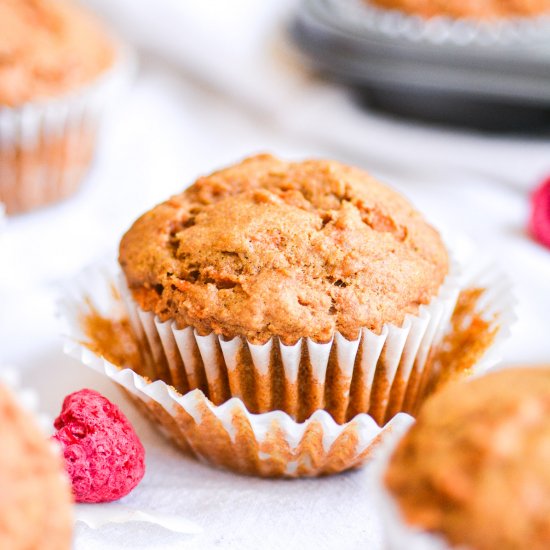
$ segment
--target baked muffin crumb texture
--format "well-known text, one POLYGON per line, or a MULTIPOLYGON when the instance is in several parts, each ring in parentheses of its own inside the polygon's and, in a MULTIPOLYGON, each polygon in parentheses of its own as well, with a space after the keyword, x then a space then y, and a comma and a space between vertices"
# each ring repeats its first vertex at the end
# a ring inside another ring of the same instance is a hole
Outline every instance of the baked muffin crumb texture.
POLYGON ((120 248, 120 262, 133 295, 142 309, 155 312, 162 320, 174 319, 179 327, 192 326, 202 335, 214 332, 228 338, 244 335, 251 343, 262 343, 277 335, 286 343, 293 343, 303 336, 322 342, 329 341, 337 329, 348 339, 356 339, 362 327, 379 332, 384 323, 402 324, 406 313, 416 314, 420 305, 428 303, 437 293, 448 271, 447 253, 438 233, 398 194, 359 170, 331 161, 284 162, 268 155, 260 155, 199 180, 181 194, 173 197, 142 216, 124 236, 120 248))

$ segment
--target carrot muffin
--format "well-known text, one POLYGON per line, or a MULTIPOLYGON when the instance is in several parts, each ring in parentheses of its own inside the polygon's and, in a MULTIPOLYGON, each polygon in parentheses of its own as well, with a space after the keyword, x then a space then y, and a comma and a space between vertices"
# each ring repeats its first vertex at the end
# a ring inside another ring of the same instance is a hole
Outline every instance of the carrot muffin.
POLYGON ((229 339, 240 336, 255 344, 262 344, 275 335, 288 345, 308 336, 318 342, 328 342, 337 330, 349 340, 356 339, 364 327, 379 333, 385 323, 400 325, 407 313, 416 314, 420 305, 428 303, 437 293, 448 271, 448 256, 440 236, 407 201, 360 170, 329 161, 284 162, 266 155, 251 158, 237 165, 199 179, 194 185, 142 216, 123 237, 120 247, 120 262, 133 296, 143 310, 152 311, 163 321, 173 319, 179 327, 193 326, 202 336, 213 332, 229 339))
POLYGON ((520 17, 531 17, 550 13, 550 0, 421 0, 367 0, 384 8, 398 10, 414 15, 418 15, 425 18, 429 18, 437 16, 445 16, 453 18, 466 18, 482 20, 490 20, 520 17))
POLYGON ((0 440, 2 444, 2 451, 0 455, 0 484, 2 496, 0 500, 0 548, 15 550, 63 550, 71 548, 72 530, 72 497, 70 485, 65 476, 60 454, 54 452, 51 442, 47 441, 28 414, 20 409, 10 392, 0 384, 0 440))
POLYGON ((550 548, 550 368, 531 367, 502 370, 468 382, 449 386, 426 402, 415 424, 401 441, 390 460, 383 480, 403 519, 412 528, 441 536, 449 546, 479 550, 527 548, 535 550, 550 548))
MULTIPOLYGON (((263 154, 198 180, 189 189, 157 206, 137 220, 121 241, 119 258, 137 313, 131 316, 135 321, 147 311, 161 323, 171 323, 176 332, 189 328, 197 340, 185 351, 179 367, 168 369, 159 358, 163 348, 171 357, 170 342, 155 346, 154 337, 146 327, 154 361, 152 378, 160 378, 184 392, 199 387, 217 404, 233 396, 239 396, 253 413, 281 409, 301 420, 323 407, 341 422, 360 412, 379 410, 376 384, 386 394, 404 348, 391 349, 395 338, 388 336, 385 350, 380 349, 390 326, 401 327, 437 296, 450 268, 447 252, 439 235, 405 199, 358 169, 331 161, 285 162, 263 154), (372 354, 381 353, 385 376, 371 380, 366 363, 378 363, 372 354), (367 352, 365 331, 381 337, 367 352), (205 351, 205 337, 216 337, 211 353, 205 351), (363 366, 354 373, 360 357, 364 359, 363 366), (241 342, 243 347, 232 348, 234 342, 241 342)), ((384 411, 372 415, 382 423, 384 411)))
POLYGON ((0 0, 0 125, 2 136, 0 147, 0 202, 5 202, 8 213, 21 212, 66 196, 75 190, 90 163, 95 141, 97 110, 102 99, 98 80, 112 68, 115 61, 115 46, 99 23, 88 13, 68 0, 0 0))

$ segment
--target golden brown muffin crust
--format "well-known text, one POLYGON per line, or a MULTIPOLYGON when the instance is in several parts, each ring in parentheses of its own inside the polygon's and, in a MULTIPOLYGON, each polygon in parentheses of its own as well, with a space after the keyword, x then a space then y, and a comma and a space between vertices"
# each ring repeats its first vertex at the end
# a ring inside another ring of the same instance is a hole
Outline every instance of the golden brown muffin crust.
POLYGON ((386 485, 396 499, 408 523, 442 535, 454 545, 480 550, 509 550, 523 548, 538 550, 550 548, 550 367, 531 367, 502 370, 466 383, 451 385, 427 401, 415 424, 400 443, 391 459, 385 478, 386 485))
POLYGON ((81 8, 66 0, 0 0, 0 105, 15 106, 28 102, 57 97, 73 91, 93 80, 113 63, 114 55, 113 45, 95 19, 81 8))
POLYGON ((401 324, 407 313, 417 314, 419 305, 428 303, 437 292, 448 271, 447 253, 438 233, 396 192, 380 184, 360 170, 330 161, 283 162, 269 155, 261 155, 202 178, 184 192, 159 205, 138 219, 122 239, 120 250, 120 262, 133 295, 143 309, 155 312, 162 320, 174 319, 179 327, 194 326, 203 335, 212 331, 230 338, 240 335, 255 343, 264 342, 275 334, 287 343, 309 336, 317 341, 328 341, 336 329, 348 338, 356 338, 362 326, 378 332, 384 323, 401 324))
POLYGON ((1 444, 0 461, 0 548, 14 550, 67 550, 71 547, 72 531, 72 496, 69 483, 65 476, 61 456, 53 451, 51 444, 36 427, 32 418, 17 405, 10 392, 0 385, 0 440, 1 444))
POLYGON ((385 8, 400 10, 410 14, 417 15, 427 18, 438 16, 447 16, 453 18, 467 18, 485 20, 519 17, 528 17, 540 15, 550 12, 550 0, 366 0, 385 8))

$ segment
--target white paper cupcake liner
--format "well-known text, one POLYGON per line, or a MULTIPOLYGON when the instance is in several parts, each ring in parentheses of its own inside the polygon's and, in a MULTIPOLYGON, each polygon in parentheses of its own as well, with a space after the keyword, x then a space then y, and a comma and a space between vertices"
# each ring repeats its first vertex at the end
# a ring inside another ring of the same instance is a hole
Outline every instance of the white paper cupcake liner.
POLYGON ((121 369, 71 341, 64 350, 88 366, 105 375, 125 389, 139 408, 172 440, 186 452, 207 463, 241 473, 269 477, 300 477, 324 475, 339 472, 361 464, 386 434, 397 428, 407 426, 414 420, 402 412, 382 429, 371 418, 363 413, 345 425, 337 424, 326 411, 318 410, 305 422, 299 424, 282 411, 274 411, 257 415, 250 413, 239 398, 233 398, 219 406, 213 405, 200 390, 193 390, 183 396, 162 381, 150 382, 130 369, 121 369))
POLYGON ((410 386, 420 379, 430 351, 441 339, 454 309, 459 292, 457 276, 454 272, 447 277, 438 294, 429 305, 421 306, 417 315, 407 315, 401 327, 386 324, 379 335, 364 328, 358 340, 350 341, 337 332, 329 343, 317 343, 309 338, 300 340, 294 345, 285 345, 274 337, 262 345, 253 344, 238 336, 230 340, 214 334, 200 336, 191 326, 180 330, 173 321, 161 322, 153 313, 142 311, 133 300, 122 276, 118 277, 118 287, 134 332, 147 353, 149 378, 162 380, 178 389, 183 394, 195 389, 201 389, 215 405, 220 405, 232 397, 240 398, 250 412, 261 413, 279 408, 297 420, 306 420, 315 410, 326 409, 338 423, 343 423, 361 412, 367 412, 382 426, 401 410, 410 386), (272 380, 282 374, 284 378, 281 398, 281 389, 272 380))
POLYGON ((197 535, 203 532, 202 528, 193 522, 179 515, 171 515, 138 509, 116 502, 111 502, 98 505, 97 503, 89 504, 78 503, 75 507, 75 521, 83 523, 93 529, 100 529, 105 526, 116 524, 135 523, 145 523, 159 526, 174 533, 190 537, 197 535))
POLYGON ((497 264, 489 260, 475 263, 461 277, 460 288, 480 288, 485 289, 476 305, 476 309, 485 321, 492 322, 496 319, 499 327, 491 346, 487 348, 471 370, 471 375, 481 375, 501 361, 502 344, 511 336, 511 329, 517 318, 515 313, 516 299, 513 289, 513 285, 508 275, 502 271, 497 264))
POLYGON ((406 40, 416 44, 424 43, 432 45, 449 45, 461 48, 469 46, 522 47, 531 48, 537 45, 550 43, 550 15, 543 15, 535 17, 518 17, 493 21, 478 21, 471 19, 457 19, 441 16, 428 19, 396 10, 385 9, 365 0, 316 0, 317 10, 324 13, 324 17, 330 17, 334 22, 343 24, 348 29, 358 33, 367 33, 382 37, 406 40))
MULTIPOLYGON (((361 357, 354 369, 361 369, 362 379, 370 383, 375 377, 372 356, 380 357, 381 349, 388 367, 379 375, 382 385, 377 413, 382 420, 382 428, 369 414, 359 413, 347 422, 336 422, 334 417, 321 407, 303 422, 298 422, 281 409, 254 415, 238 395, 216 405, 199 389, 191 389, 181 393, 162 380, 153 381, 129 369, 118 366, 91 351, 85 344, 89 339, 82 319, 93 311, 109 319, 121 319, 130 316, 132 325, 150 345, 150 354, 165 363, 165 376, 171 376, 170 366, 177 360, 185 364, 189 346, 195 346, 203 363, 209 364, 204 371, 208 393, 215 384, 220 357, 224 358, 230 369, 236 346, 249 346, 254 368, 261 374, 266 364, 267 348, 233 341, 225 342, 216 336, 199 337, 190 329, 178 330, 170 323, 161 323, 149 314, 131 308, 127 314, 125 305, 115 290, 117 277, 111 264, 89 268, 64 290, 60 305, 66 338, 65 351, 120 385, 155 424, 188 453, 209 463, 243 473, 265 476, 301 477, 336 473, 359 465, 365 461, 388 433, 409 425, 413 417, 398 411, 409 390, 418 393, 421 376, 415 376, 415 387, 395 383, 396 378, 402 381, 425 362, 430 346, 444 333, 458 293, 455 276, 451 288, 445 285, 433 304, 424 308, 415 319, 408 318, 402 327, 387 327, 382 335, 363 333, 361 341, 367 341, 374 349, 361 357), (395 410, 386 424, 385 415, 392 406, 395 410), (217 361, 208 362, 213 355, 217 361), (437 315, 439 321, 431 321, 437 315)), ((496 344, 507 334, 513 317, 513 303, 507 278, 493 266, 468 271, 464 279, 474 286, 484 283, 486 290, 487 316, 497 315, 500 332, 496 344)), ((322 378, 330 367, 330 345, 304 342, 301 347, 309 347, 316 377, 322 378)), ((349 342, 336 335, 336 348, 331 357, 337 357, 349 374, 354 365, 360 341, 349 342)), ((289 383, 295 381, 300 353, 295 346, 281 347, 281 356, 289 383)), ((475 366, 474 371, 481 372, 492 366, 497 355, 489 351, 475 366)), ((197 371, 191 363, 185 372, 190 382, 197 371)), ((279 346, 279 341, 265 346, 279 346)), ((349 392, 349 383, 342 391, 349 392)))
POLYGON ((92 159, 98 129, 105 112, 128 83, 135 69, 136 61, 134 54, 127 46, 116 43, 116 56, 113 65, 93 82, 74 92, 55 99, 32 102, 16 107, 0 106, 0 154, 3 158, 0 164, 0 200, 6 204, 8 213, 25 211, 62 198, 75 191, 87 170, 92 159))

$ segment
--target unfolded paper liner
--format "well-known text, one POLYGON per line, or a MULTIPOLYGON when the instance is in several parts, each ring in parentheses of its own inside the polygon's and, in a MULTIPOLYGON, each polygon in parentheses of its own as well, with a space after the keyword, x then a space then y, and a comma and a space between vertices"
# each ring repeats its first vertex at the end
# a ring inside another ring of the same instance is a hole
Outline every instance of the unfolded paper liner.
POLYGON ((386 9, 366 0, 315 0, 318 6, 332 21, 341 22, 348 28, 360 33, 366 32, 377 34, 382 37, 404 39, 416 44, 449 45, 461 48, 472 46, 519 47, 532 47, 537 45, 550 43, 550 14, 530 17, 515 17, 493 21, 479 21, 472 19, 455 19, 444 16, 433 17, 428 19, 396 10, 386 9))
POLYGON ((98 130, 104 113, 128 83, 135 69, 136 61, 133 53, 127 46, 115 41, 115 59, 111 67, 91 83, 81 87, 78 91, 53 99, 31 102, 16 107, 0 106, 0 201, 5 203, 8 214, 22 212, 64 198, 76 190, 88 169, 93 157, 98 130))
POLYGON ((183 396, 162 381, 151 382, 128 368, 122 369, 73 341, 66 343, 65 351, 86 365, 103 374, 124 388, 138 408, 170 439, 186 452, 207 463, 240 473, 265 477, 306 477, 333 474, 358 466, 367 459, 386 434, 409 425, 414 420, 408 414, 400 413, 381 429, 369 415, 362 414, 345 424, 337 424, 327 411, 319 410, 303 423, 298 423, 281 410, 256 415, 250 413, 239 398, 233 398, 222 405, 216 406, 199 390, 193 390, 183 396))
POLYGON ((179 515, 159 513, 154 511, 144 510, 132 507, 116 502, 110 502, 99 505, 96 503, 91 504, 79 503, 75 506, 75 521, 83 523, 93 529, 99 529, 106 525, 133 523, 139 522, 158 526, 181 535, 193 536, 202 533, 202 528, 193 522, 179 515))
MULTIPOLYGON (((456 300, 457 281, 453 279, 452 288, 444 288, 436 303, 422 309, 416 320, 408 319, 401 328, 390 327, 378 337, 381 343, 374 345, 377 354, 386 349, 384 364, 393 366, 379 370, 380 398, 375 411, 380 421, 380 426, 372 416, 363 412, 355 415, 348 422, 337 422, 334 416, 320 407, 302 422, 297 421, 284 411, 278 410, 253 414, 240 397, 236 395, 217 405, 198 388, 180 392, 162 380, 151 381, 151 377, 117 365, 92 351, 86 344, 89 340, 84 320, 88 314, 96 312, 110 320, 126 318, 126 307, 113 287, 116 277, 111 265, 89 268, 66 287, 60 305, 66 338, 65 351, 88 366, 105 375, 124 388, 139 408, 169 437, 187 452, 206 462, 242 473, 271 477, 302 477, 336 473, 362 464, 387 434, 409 425, 413 418, 404 412, 406 404, 414 404, 429 376, 421 371, 432 343, 441 338, 456 300), (437 313, 440 321, 431 323, 429 318, 437 313), (414 323, 424 328, 411 330, 414 323)), ((497 346, 508 333, 513 317, 513 304, 508 278, 493 266, 480 266, 465 273, 461 282, 485 287, 483 309, 490 319, 498 318, 499 333, 495 340, 497 346)), ((199 351, 201 357, 224 356, 223 345, 216 336, 199 337, 189 328, 179 332, 169 323, 158 323, 151 315, 138 312, 144 321, 134 319, 153 342, 149 352, 161 360, 163 341, 173 358, 180 357, 178 345, 182 333, 199 351)), ((343 342, 342 346, 333 346, 333 356, 339 356, 349 372, 355 361, 363 379, 375 382, 376 376, 371 367, 363 369, 363 357, 355 358, 360 342, 343 342)), ((483 372, 498 360, 493 345, 475 365, 474 372, 483 372)), ((319 369, 325 374, 331 353, 326 343, 321 345, 313 360, 317 366, 321 356, 326 364, 319 369)), ((206 380, 215 380, 219 370, 216 363, 204 371, 206 380)), ((294 350, 293 368, 285 369, 295 376, 300 354, 294 350)), ((376 336, 363 333, 362 338, 368 341, 376 336)), ((266 356, 260 352, 258 361, 266 356)))
POLYGON ((386 550, 452 550, 451 546, 442 536, 428 532, 418 527, 407 524, 396 502, 384 484, 384 475, 390 459, 400 440, 408 430, 407 427, 386 438, 383 444, 379 446, 373 460, 374 465, 371 471, 373 478, 372 488, 374 492, 374 499, 381 521, 385 546, 386 550))

